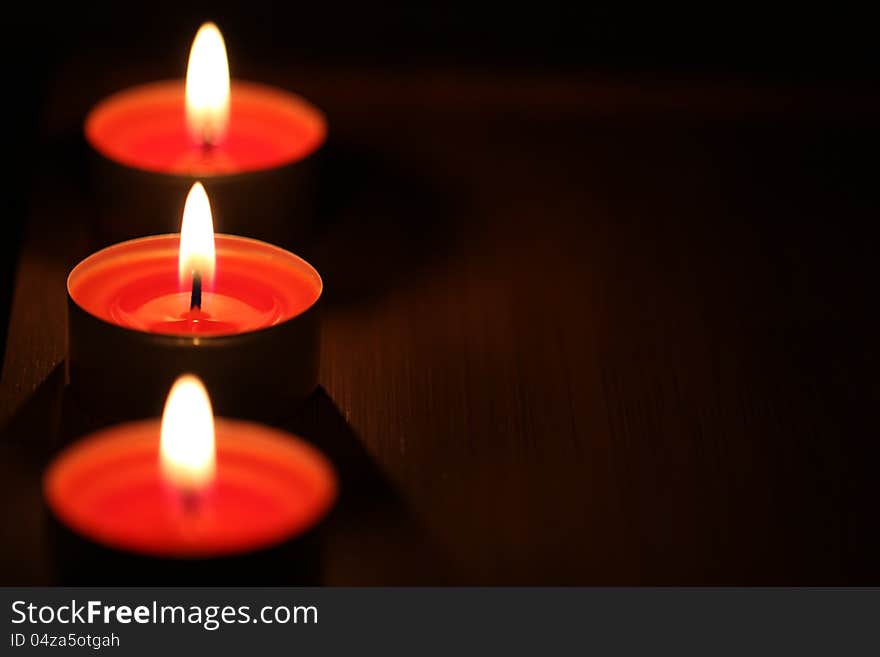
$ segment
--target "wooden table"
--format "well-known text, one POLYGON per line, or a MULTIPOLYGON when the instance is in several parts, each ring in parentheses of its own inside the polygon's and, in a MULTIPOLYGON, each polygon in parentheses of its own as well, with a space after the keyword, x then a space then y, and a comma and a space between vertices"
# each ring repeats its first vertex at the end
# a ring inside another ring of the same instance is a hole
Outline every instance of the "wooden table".
MULTIPOLYGON (((705 81, 433 71, 398 73, 332 70, 265 72, 262 79, 300 90, 328 110, 333 132, 323 179, 321 221, 298 249, 324 273, 328 302, 322 329, 321 387, 309 404, 282 423, 327 449, 342 471, 345 497, 330 527, 322 580, 329 584, 878 584, 878 348, 880 322, 876 300, 878 96, 859 86, 750 85, 705 81)), ((87 426, 72 419, 63 391, 66 271, 91 250, 93 213, 77 126, 88 106, 103 94, 141 76, 138 70, 84 79, 85 62, 62 73, 49 95, 40 174, 35 180, 18 270, 0 396, 1 583, 34 584, 56 581, 39 493, 39 474, 56 445, 87 426)))

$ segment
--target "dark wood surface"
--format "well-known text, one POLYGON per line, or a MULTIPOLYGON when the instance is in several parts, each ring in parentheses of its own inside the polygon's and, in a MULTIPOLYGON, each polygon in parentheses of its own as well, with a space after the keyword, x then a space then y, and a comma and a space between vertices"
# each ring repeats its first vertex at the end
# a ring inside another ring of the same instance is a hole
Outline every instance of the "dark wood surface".
MULTIPOLYGON (((328 111, 333 133, 322 180, 321 220, 298 248, 325 276, 328 303, 322 327, 321 388, 307 406, 282 423, 327 449, 343 473, 344 501, 330 528, 322 580, 329 584, 878 584, 878 319, 876 295, 878 96, 856 85, 781 85, 426 71, 411 73, 330 70, 263 73, 262 79, 300 90, 328 111)), ((65 276, 92 248, 90 199, 77 127, 89 105, 108 91, 145 77, 135 70, 92 80, 85 62, 62 73, 48 97, 40 167, 34 178, 25 239, 18 266, 0 394, 2 507, 0 583, 56 582, 39 493, 39 473, 59 441, 78 430, 63 395, 65 276)))

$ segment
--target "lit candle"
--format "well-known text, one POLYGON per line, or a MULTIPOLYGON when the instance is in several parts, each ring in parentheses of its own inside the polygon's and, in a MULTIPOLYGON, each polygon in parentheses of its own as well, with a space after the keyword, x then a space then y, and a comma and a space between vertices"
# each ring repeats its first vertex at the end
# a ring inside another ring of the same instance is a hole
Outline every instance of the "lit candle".
POLYGON ((197 33, 190 54, 185 81, 162 81, 130 88, 101 101, 86 117, 85 138, 97 156, 96 182, 102 204, 101 227, 105 237, 115 239, 165 232, 172 227, 162 223, 179 211, 179 198, 196 179, 202 179, 224 212, 218 219, 223 232, 241 232, 275 241, 288 239, 306 219, 313 156, 326 140, 326 123, 322 113, 302 98, 274 87, 231 79, 224 40, 215 24, 205 23, 197 33))
POLYGON ((296 255, 267 243, 240 237, 213 233, 211 205, 202 185, 196 182, 187 197, 180 234, 152 236, 120 243, 96 252, 77 265, 68 276, 68 370, 72 391, 92 412, 111 418, 156 415, 169 382, 183 372, 193 372, 207 382, 224 414, 279 418, 290 404, 307 396, 317 386, 317 304, 322 292, 322 280, 314 268, 296 255))
MULTIPOLYGON (((337 480, 333 467, 318 450, 290 434, 255 423, 213 417, 209 396, 199 378, 187 375, 177 379, 169 393, 161 421, 154 419, 112 426, 75 442, 55 458, 44 474, 44 495, 49 509, 65 530, 86 546, 103 579, 120 576, 109 572, 113 561, 142 571, 121 574, 127 579, 182 572, 169 561, 188 560, 183 579, 195 579, 193 560, 202 560, 201 574, 212 573, 222 582, 230 573, 218 573, 211 561, 255 553, 262 557, 281 546, 309 536, 333 505, 337 492, 337 480)), ((287 582, 287 574, 279 570, 274 577, 287 582)), ((254 573, 243 572, 238 577, 255 577, 254 573)), ((86 568, 82 562, 71 567, 86 568)))

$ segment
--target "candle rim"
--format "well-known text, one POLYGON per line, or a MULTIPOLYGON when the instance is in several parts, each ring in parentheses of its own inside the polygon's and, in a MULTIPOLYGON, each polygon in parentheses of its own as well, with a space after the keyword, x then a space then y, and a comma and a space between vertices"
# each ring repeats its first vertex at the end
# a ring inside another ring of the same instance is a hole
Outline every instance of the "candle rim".
POLYGON ((230 83, 233 95, 236 89, 272 94, 307 112, 312 120, 317 131, 317 137, 313 146, 298 157, 288 157, 279 163, 245 168, 235 172, 169 172, 158 168, 139 166, 126 160, 119 159, 102 147, 95 137, 95 123, 101 112, 128 96, 151 91, 169 85, 180 85, 182 91, 186 81, 176 78, 167 78, 138 84, 115 91, 102 98, 89 109, 82 128, 84 138, 91 148, 102 158, 126 169, 144 175, 153 175, 172 180, 189 177, 217 181, 237 178, 242 176, 268 172, 293 166, 313 156, 326 143, 328 132, 328 122, 326 114, 317 106, 301 95, 269 84, 240 79, 231 79, 230 83))
MULTIPOLYGON (((242 549, 196 550, 185 552, 178 550, 146 550, 130 543, 123 545, 111 542, 106 536, 97 537, 83 532, 81 524, 74 522, 73 513, 63 504, 57 503, 60 497, 55 490, 63 484, 64 466, 83 458, 93 450, 118 443, 131 447, 143 447, 142 443, 155 441, 157 463, 159 456, 160 418, 148 418, 110 425, 88 434, 65 446, 55 454, 42 473, 41 488, 43 498, 57 520, 71 531, 90 540, 113 549, 123 549, 140 555, 184 560, 222 557, 242 553, 242 549), (136 435, 115 436, 120 432, 132 433, 136 435), (146 436, 147 430, 155 434, 155 438, 146 436)), ((233 443, 233 451, 241 446, 254 445, 258 442, 267 447, 270 443, 281 445, 290 454, 294 453, 308 461, 312 473, 318 473, 314 480, 324 487, 318 493, 319 503, 302 525, 284 534, 279 533, 272 540, 257 544, 244 551, 248 552, 268 549, 309 532, 330 512, 338 499, 340 488, 339 475, 333 463, 319 448, 300 436, 272 426, 249 420, 218 416, 214 417, 218 446, 229 447, 226 443, 233 443), (245 433, 249 433, 248 438, 238 438, 245 433), (227 430, 235 435, 226 435, 227 430)))
POLYGON ((159 241, 171 238, 179 240, 180 233, 165 233, 136 238, 119 242, 95 251, 75 265, 67 276, 66 283, 67 295, 77 308, 91 318, 109 327, 155 339, 160 339, 185 344, 198 344, 202 346, 222 346, 225 340, 257 336, 284 326, 313 312, 323 296, 323 280, 316 268, 303 258, 286 249, 258 239, 224 233, 214 233, 215 242, 230 239, 252 243, 274 250, 287 257, 291 257, 313 277, 317 284, 315 297, 311 304, 301 312, 291 316, 277 323, 255 329, 219 335, 189 335, 153 332, 109 321, 91 312, 78 301, 71 290, 72 279, 88 267, 90 261, 110 251, 141 242, 159 241))

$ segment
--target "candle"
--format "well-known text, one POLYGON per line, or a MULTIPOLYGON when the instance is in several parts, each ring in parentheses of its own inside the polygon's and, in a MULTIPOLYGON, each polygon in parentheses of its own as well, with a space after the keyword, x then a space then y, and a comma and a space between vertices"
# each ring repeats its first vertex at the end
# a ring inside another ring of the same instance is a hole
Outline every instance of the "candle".
MULTIPOLYGON (((282 431, 254 423, 213 417, 210 400, 200 379, 187 374, 176 381, 168 395, 161 421, 154 419, 112 426, 75 442, 55 458, 43 475, 45 502, 62 527, 95 551, 93 562, 105 571, 113 560, 142 570, 121 575, 129 579, 150 573, 186 573, 195 559, 204 562, 200 570, 227 579, 231 574, 217 572, 216 564, 222 560, 258 552, 263 559, 268 551, 311 533, 330 510, 337 493, 337 480, 333 467, 317 449, 282 431), (190 564, 180 569, 168 561, 186 559, 190 564)), ((287 576, 279 570, 275 578, 284 580, 287 576)), ((237 573, 246 578, 254 573, 237 573)))
POLYGON ((76 266, 68 276, 68 373, 72 392, 91 413, 108 419, 154 416, 159 410, 169 381, 183 372, 192 372, 204 379, 214 392, 218 408, 223 414, 278 419, 293 403, 306 397, 317 386, 317 327, 316 306, 323 290, 319 273, 304 260, 287 251, 261 241, 213 233, 211 205, 202 184, 196 183, 187 197, 180 234, 150 236, 113 245, 91 255, 76 266))
POLYGON ((224 211, 217 223, 224 232, 241 232, 278 242, 287 242, 307 218, 314 156, 326 140, 326 123, 322 113, 304 99, 283 90, 250 82, 231 80, 223 37, 215 25, 207 22, 199 31, 192 46, 185 81, 162 81, 129 88, 101 101, 86 117, 85 138, 95 154, 97 189, 102 206, 100 230, 106 239, 120 239, 171 230, 161 220, 179 213, 179 199, 196 179, 203 180, 224 211))

